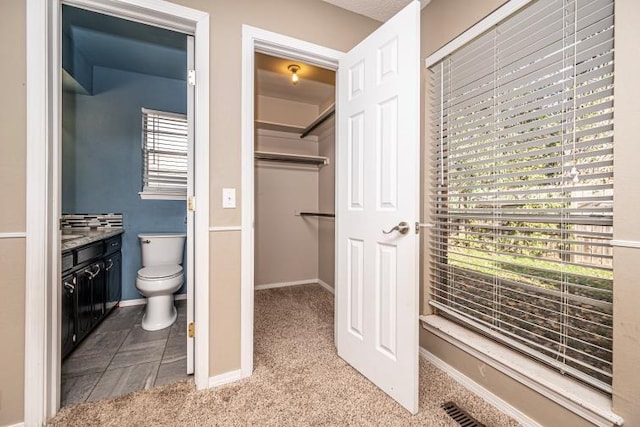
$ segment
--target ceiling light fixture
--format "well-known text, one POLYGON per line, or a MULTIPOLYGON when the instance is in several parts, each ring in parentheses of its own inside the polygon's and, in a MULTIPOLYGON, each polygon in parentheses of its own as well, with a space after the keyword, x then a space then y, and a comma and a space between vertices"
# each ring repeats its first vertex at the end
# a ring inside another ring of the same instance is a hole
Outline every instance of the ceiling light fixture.
POLYGON ((292 64, 287 67, 290 72, 291 70, 292 76, 291 75, 292 84, 295 85, 299 82, 299 77, 297 73, 301 68, 300 66, 295 64, 292 64))

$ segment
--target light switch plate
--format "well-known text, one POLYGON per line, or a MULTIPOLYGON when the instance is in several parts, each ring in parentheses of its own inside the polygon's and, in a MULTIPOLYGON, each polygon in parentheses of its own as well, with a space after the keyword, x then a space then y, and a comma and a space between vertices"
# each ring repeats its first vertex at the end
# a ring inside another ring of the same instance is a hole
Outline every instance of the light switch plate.
POLYGON ((223 209, 236 208, 236 189, 234 188, 223 188, 222 193, 222 205, 223 209))

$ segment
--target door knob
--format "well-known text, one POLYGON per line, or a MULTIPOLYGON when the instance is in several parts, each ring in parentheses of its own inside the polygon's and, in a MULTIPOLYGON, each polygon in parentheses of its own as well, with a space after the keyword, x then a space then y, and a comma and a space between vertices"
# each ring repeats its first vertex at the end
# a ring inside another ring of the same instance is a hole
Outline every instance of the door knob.
POLYGON ((389 234, 393 232, 393 231, 397 231, 401 234, 403 234, 403 235, 408 233, 410 229, 409 224, 403 221, 399 223, 399 224, 392 228, 388 231, 383 231, 384 234, 389 234))

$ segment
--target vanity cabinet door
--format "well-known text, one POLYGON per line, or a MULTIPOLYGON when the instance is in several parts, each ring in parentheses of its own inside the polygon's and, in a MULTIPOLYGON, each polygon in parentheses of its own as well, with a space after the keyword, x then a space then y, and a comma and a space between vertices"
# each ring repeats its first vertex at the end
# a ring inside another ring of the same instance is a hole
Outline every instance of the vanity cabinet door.
POLYGON ((105 258, 105 270, 106 292, 106 301, 105 308, 107 314, 118 304, 121 298, 121 288, 122 266, 122 257, 121 252, 117 252, 105 258))
POLYGON ((96 325, 106 314, 105 306, 106 298, 106 288, 104 262, 100 261, 95 263, 90 267, 92 275, 91 279, 92 285, 92 325, 96 325))
POLYGON ((76 340, 76 287, 74 277, 73 275, 69 275, 62 278, 62 300, 61 343, 61 348, 62 358, 66 357, 73 349, 77 341, 76 340))
POLYGON ((76 278, 77 306, 77 342, 81 341, 88 333, 92 325, 93 310, 92 297, 92 267, 88 267, 77 272, 75 278, 76 278))

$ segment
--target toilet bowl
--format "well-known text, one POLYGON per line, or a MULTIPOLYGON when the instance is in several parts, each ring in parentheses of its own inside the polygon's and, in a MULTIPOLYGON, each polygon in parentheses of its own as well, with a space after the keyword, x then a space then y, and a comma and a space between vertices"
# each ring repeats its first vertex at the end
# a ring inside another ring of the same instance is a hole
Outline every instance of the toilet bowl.
POLYGON ((141 243, 142 255, 142 268, 137 272, 136 287, 141 295, 147 297, 147 302, 142 322, 142 329, 149 331, 159 330, 170 326, 175 322, 177 314, 174 304, 173 294, 180 289, 184 282, 183 267, 179 264, 182 262, 184 246, 186 235, 177 233, 159 233, 155 234, 142 234, 138 236, 141 243))

